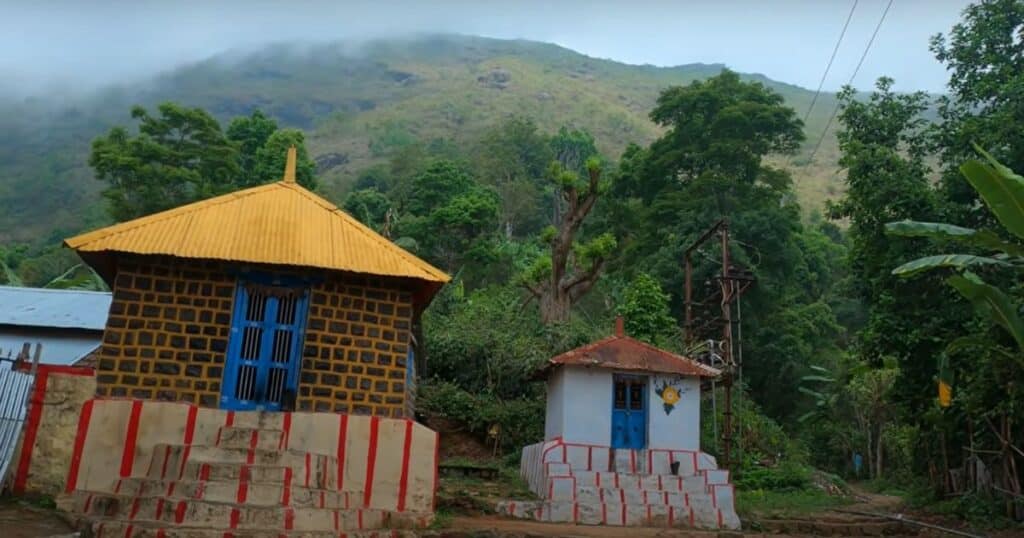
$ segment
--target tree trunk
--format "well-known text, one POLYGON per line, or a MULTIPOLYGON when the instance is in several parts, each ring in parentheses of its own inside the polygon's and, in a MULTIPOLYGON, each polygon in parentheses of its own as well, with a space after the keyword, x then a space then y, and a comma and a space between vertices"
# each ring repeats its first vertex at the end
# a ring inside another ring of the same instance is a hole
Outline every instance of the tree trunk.
POLYGON ((571 307, 570 295, 566 293, 556 286, 550 293, 546 293, 541 296, 540 306, 542 321, 545 325, 555 324, 569 322, 571 307))
POLYGON ((883 456, 884 452, 883 447, 883 427, 880 423, 876 441, 876 473, 875 478, 881 478, 883 474, 883 456))

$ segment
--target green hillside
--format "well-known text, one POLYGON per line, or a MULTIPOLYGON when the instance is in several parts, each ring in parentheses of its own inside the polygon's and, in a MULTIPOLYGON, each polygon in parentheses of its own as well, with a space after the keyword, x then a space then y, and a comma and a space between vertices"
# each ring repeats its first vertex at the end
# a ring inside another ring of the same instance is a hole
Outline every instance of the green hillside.
MULTIPOLYGON (((646 117, 661 89, 718 73, 723 65, 697 64, 668 68, 629 65, 589 57, 555 45, 525 41, 456 36, 437 36, 354 45, 273 45, 258 52, 225 54, 164 74, 144 84, 111 88, 91 97, 60 101, 39 99, 0 103, 0 241, 52 241, 105 220, 98 194, 101 184, 93 179, 86 162, 91 139, 115 124, 131 124, 128 112, 132 104, 152 105, 165 99, 205 108, 223 120, 261 108, 284 125, 305 129, 327 196, 337 200, 361 169, 384 160, 390 151, 415 141, 445 140, 459 144, 476 140, 481 132, 501 118, 519 113, 535 119, 542 129, 553 131, 563 124, 584 128, 594 134, 603 153, 615 159, 628 142, 649 143, 659 131, 646 117)), ((835 104, 832 95, 821 96, 807 125, 807 142, 801 156, 776 161, 792 170, 805 210, 819 207, 837 188, 835 141, 831 134, 812 164, 806 159, 835 104)), ((814 92, 752 74, 744 77, 763 81, 783 95, 802 117, 814 92)))

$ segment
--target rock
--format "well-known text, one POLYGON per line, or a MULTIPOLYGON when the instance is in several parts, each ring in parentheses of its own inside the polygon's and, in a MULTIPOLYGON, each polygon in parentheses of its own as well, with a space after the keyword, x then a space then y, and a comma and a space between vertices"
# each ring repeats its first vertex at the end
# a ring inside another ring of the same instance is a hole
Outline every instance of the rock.
POLYGON ((509 82, 511 79, 511 74, 498 66, 487 73, 478 77, 478 83, 479 83, 486 87, 497 89, 503 89, 507 87, 509 82))

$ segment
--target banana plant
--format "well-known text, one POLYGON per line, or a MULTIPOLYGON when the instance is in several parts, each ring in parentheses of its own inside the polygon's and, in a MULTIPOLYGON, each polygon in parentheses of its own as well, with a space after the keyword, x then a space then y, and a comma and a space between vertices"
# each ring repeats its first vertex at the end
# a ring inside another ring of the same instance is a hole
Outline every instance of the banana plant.
MULTIPOLYGON (((1019 350, 1024 352, 1024 324, 1018 311, 1017 303, 1001 289, 986 282, 972 270, 986 268, 1024 269, 1024 202, 1024 178, 1003 165, 982 149, 974 146, 983 159, 973 159, 963 164, 959 169, 1004 229, 1016 239, 1008 241, 992 230, 977 230, 944 223, 920 222, 907 220, 886 224, 888 234, 907 237, 923 237, 957 243, 989 254, 983 255, 956 253, 922 257, 903 264, 891 271, 896 275, 907 277, 926 271, 941 268, 952 268, 957 272, 945 281, 970 302, 978 313, 1004 329, 1015 341, 1019 350)), ((940 401, 945 407, 949 400, 949 386, 940 371, 940 401)))

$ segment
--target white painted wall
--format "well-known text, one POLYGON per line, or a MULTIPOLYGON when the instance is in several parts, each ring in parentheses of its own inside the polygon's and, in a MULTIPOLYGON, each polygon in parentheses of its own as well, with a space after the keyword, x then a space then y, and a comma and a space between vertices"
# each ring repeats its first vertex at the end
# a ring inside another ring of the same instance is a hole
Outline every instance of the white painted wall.
MULTIPOLYGON (((561 436, 566 442, 609 446, 611 442, 611 424, 614 372, 607 369, 565 366, 556 369, 548 379, 545 433, 546 441, 561 436)), ((648 448, 684 450, 699 450, 700 430, 700 391, 699 378, 656 374, 648 376, 648 448), (680 391, 680 399, 669 414, 664 411, 663 400, 655 393, 664 380, 673 383, 680 391)))
POLYGON ((544 440, 551 440, 557 437, 563 436, 563 432, 564 416, 563 412, 564 398, 564 368, 557 368, 550 374, 547 384, 545 428, 544 440))
POLYGON ((700 450, 700 378, 657 374, 650 376, 648 384, 648 400, 650 404, 648 420, 648 448, 683 450, 700 450), (680 390, 680 399, 669 413, 666 413, 663 401, 656 392, 663 382, 669 382, 680 390))
POLYGON ((570 442, 608 446, 611 440, 612 378, 612 372, 606 369, 577 367, 562 367, 562 425, 561 429, 564 440, 570 442))

